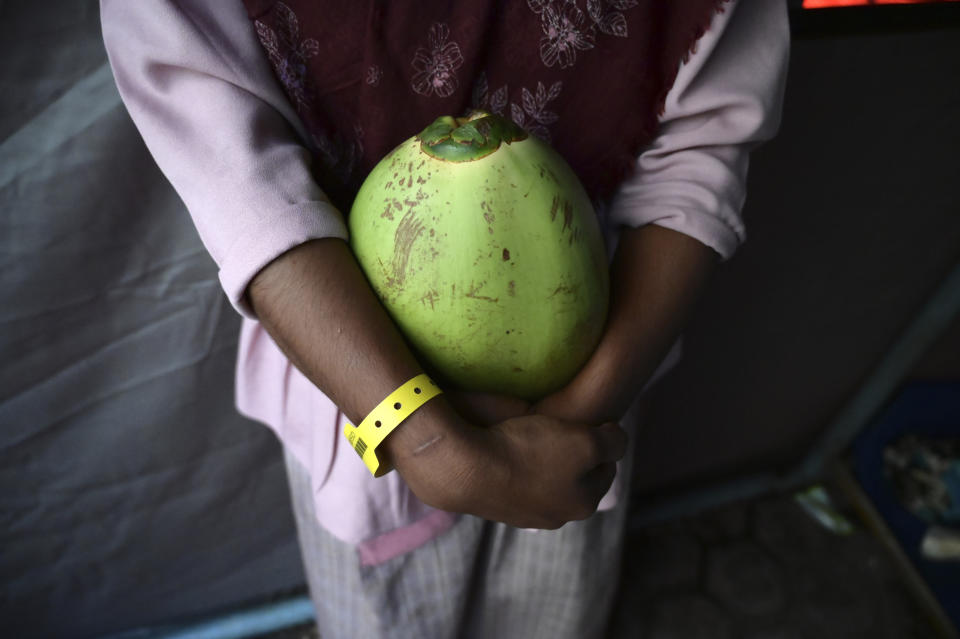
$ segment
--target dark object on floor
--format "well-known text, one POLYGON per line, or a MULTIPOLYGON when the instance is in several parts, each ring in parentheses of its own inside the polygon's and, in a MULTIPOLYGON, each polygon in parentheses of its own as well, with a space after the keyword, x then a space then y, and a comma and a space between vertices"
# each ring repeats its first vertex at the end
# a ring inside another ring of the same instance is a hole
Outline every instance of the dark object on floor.
MULTIPOLYGON (((950 509, 942 510, 935 506, 947 504, 942 497, 939 501, 929 490, 924 498, 917 488, 906 490, 902 481, 891 480, 890 475, 884 473, 884 450, 897 451, 912 440, 902 438, 913 437, 928 442, 956 441, 960 434, 960 383, 915 383, 905 387, 876 420, 858 438, 854 447, 854 471, 857 478, 894 535, 955 625, 960 626, 960 562, 930 561, 921 552, 922 540, 933 522, 942 522, 944 516, 949 516, 950 509)), ((949 450, 938 445, 938 450, 949 450)), ((927 463, 932 459, 928 454, 927 463)))
POLYGON ((886 445, 883 452, 885 477, 891 482, 900 504, 929 524, 960 525, 960 434, 944 437, 927 437, 909 433, 886 445))

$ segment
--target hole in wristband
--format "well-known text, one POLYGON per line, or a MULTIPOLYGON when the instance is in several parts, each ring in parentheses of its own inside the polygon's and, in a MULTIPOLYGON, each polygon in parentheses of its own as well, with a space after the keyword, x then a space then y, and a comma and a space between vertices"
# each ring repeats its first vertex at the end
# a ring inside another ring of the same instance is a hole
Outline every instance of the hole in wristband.
POLYGON ((413 389, 415 394, 419 394, 421 393, 421 389, 418 387, 416 387, 413 389))
POLYGON ((398 402, 394 404, 394 408, 398 410, 401 408, 401 403, 398 402))
POLYGON ((375 426, 379 428, 382 425, 380 420, 376 420, 378 421, 375 421, 375 426))

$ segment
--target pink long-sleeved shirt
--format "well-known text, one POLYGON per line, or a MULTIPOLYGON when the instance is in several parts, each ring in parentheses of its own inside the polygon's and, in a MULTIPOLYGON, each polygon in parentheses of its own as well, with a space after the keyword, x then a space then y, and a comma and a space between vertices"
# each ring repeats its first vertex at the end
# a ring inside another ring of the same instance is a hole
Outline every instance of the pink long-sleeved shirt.
MULTIPOLYGON (((244 316, 239 346, 236 386, 238 410, 272 428, 289 452, 309 470, 319 522, 333 535, 357 547, 364 564, 376 564, 418 547, 453 524, 456 515, 429 508, 414 496, 396 472, 374 480, 342 436, 343 416, 329 399, 292 366, 257 321, 243 299, 246 287, 257 272, 280 254, 308 240, 327 237, 348 238, 342 214, 329 203, 310 175, 309 137, 273 75, 241 2, 156 0, 152 3, 100 0, 104 39, 121 96, 154 158, 185 203, 206 246, 218 266, 221 283, 232 304, 244 316)), ((637 159, 637 169, 610 202, 601 203, 611 255, 621 226, 659 225, 690 235, 728 258, 745 238, 742 216, 749 149, 774 135, 779 121, 790 46, 785 3, 777 0, 733 0, 718 14, 681 69, 668 96, 658 135, 637 159)), ((622 487, 616 481, 599 508, 612 508, 622 487)), ((680 357, 675 346, 653 378, 658 377, 680 357)))

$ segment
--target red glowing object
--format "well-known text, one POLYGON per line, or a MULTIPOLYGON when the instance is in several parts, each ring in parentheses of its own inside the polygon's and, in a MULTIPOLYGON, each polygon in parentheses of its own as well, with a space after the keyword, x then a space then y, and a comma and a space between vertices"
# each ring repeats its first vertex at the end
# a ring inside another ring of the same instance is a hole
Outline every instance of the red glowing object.
POLYGON ((906 4, 924 4, 944 2, 958 2, 959 0, 803 0, 803 9, 816 9, 838 7, 877 5, 906 4))

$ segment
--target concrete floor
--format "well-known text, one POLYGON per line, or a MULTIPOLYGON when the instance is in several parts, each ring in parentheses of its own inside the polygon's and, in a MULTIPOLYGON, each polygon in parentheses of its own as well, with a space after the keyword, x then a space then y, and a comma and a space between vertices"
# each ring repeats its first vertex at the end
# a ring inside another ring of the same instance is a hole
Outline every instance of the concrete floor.
POLYGON ((846 536, 831 532, 808 515, 790 495, 766 497, 724 507, 693 517, 677 520, 633 532, 628 542, 621 593, 612 635, 616 639, 861 639, 928 639, 943 636, 907 583, 890 551, 856 516, 835 487, 828 491, 840 509, 854 524, 854 531, 846 536))
MULTIPOLYGON (((718 508, 711 511, 629 532, 625 553, 620 598, 614 612, 610 639, 925 639, 956 636, 940 627, 912 588, 892 553, 859 517, 837 485, 826 486, 838 509, 854 524, 854 531, 846 536, 831 532, 808 515, 790 495, 770 496, 718 508)), ((270 635, 269 639, 318 639, 314 628, 301 627, 270 635)))

